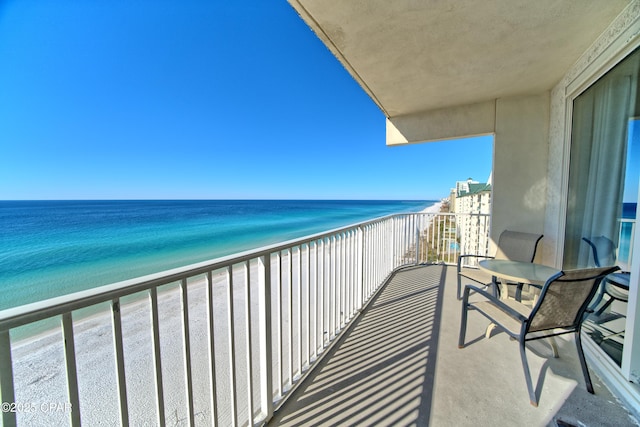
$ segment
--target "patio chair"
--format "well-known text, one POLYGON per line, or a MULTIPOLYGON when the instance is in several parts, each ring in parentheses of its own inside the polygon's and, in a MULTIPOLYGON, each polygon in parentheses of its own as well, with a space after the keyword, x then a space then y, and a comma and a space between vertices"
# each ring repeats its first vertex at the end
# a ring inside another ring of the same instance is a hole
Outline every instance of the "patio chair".
MULTIPOLYGON (((591 305, 591 309, 595 311, 596 316, 600 316, 615 300, 624 301, 628 301, 629 282, 630 274, 627 272, 618 272, 607 276, 602 282, 594 302, 591 305), (603 299, 605 294, 609 297, 603 306, 596 311, 596 309, 603 299)), ((616 248, 613 241, 603 235, 589 238, 583 237, 582 239, 591 247, 594 260, 595 267, 608 266, 616 265, 616 248)))
POLYGON ((538 404, 526 357, 525 346, 528 341, 552 337, 563 334, 574 333, 579 358, 588 393, 594 393, 582 348, 580 334, 582 322, 589 303, 593 297, 602 279, 618 269, 618 267, 602 267, 585 269, 562 271, 547 280, 534 307, 532 308, 514 300, 502 300, 473 285, 466 285, 464 291, 460 331, 458 347, 464 349, 468 310, 474 310, 486 317, 500 329, 519 342, 520 353, 531 404, 537 408, 538 404), (482 300, 469 302, 470 291, 474 291, 482 300))
POLYGON ((536 234, 506 230, 501 233, 498 242, 498 246, 495 256, 464 254, 459 256, 457 266, 457 297, 459 301, 462 297, 462 279, 469 279, 481 284, 486 288, 490 285, 494 284, 494 294, 497 295, 497 284, 493 282, 493 278, 490 274, 476 268, 462 266, 465 258, 487 259, 492 258, 528 262, 533 262, 538 244, 543 236, 540 234, 536 234))

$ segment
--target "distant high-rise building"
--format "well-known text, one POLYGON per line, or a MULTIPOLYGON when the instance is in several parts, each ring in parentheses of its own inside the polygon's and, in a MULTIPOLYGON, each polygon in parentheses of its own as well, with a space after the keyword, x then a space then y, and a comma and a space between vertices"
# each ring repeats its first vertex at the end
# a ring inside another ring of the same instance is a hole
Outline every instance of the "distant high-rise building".
POLYGON ((451 211, 459 215, 457 221, 461 252, 463 254, 486 254, 489 246, 488 235, 488 229, 490 224, 489 217, 491 210, 491 175, 486 183, 481 183, 470 178, 465 181, 457 181, 455 189, 452 189, 451 200, 451 211))

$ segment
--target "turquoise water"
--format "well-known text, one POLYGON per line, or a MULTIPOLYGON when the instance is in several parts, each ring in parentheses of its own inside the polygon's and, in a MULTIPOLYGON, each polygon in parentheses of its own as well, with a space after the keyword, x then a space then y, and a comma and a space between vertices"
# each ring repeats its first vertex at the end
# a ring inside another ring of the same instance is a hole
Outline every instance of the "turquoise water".
POLYGON ((393 213, 416 212, 433 205, 436 201, 347 201, 219 200, 209 201, 196 200, 192 201, 0 201, 0 310, 226 255, 320 232, 393 213))
MULTIPOLYGON (((634 224, 631 222, 621 222, 620 227, 620 240, 618 243, 618 260, 627 264, 630 264, 631 248, 631 241, 634 224)), ((633 203, 623 203, 622 217, 623 219, 635 221, 637 205, 634 201, 633 203)))

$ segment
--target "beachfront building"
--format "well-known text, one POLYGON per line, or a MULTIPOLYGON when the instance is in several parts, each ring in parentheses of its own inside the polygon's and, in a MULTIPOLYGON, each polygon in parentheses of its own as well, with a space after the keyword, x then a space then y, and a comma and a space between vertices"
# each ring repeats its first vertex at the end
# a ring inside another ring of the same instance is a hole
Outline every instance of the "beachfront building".
MULTIPOLYGON (((288 1, 386 116, 386 144, 400 150, 403 145, 479 135, 494 135, 493 179, 491 201, 491 242, 495 242, 505 229, 544 234, 534 261, 565 270, 592 264, 591 252, 582 237, 602 236, 619 243, 622 203, 637 203, 640 171, 637 167, 640 107, 640 2, 636 0, 528 1, 495 0, 480 3, 451 1, 431 2, 353 2, 302 0, 288 1)), ((583 341, 591 366, 605 382, 631 408, 640 409, 640 251, 632 252, 630 265, 631 285, 621 313, 624 329, 583 341), (602 348, 616 347, 619 358, 602 348)), ((640 245, 640 233, 631 233, 632 247, 640 245)))
POLYGON ((466 181, 461 181, 457 182, 455 195, 456 199, 456 203, 454 211, 455 213, 476 214, 490 214, 491 200, 491 177, 484 184, 470 179, 466 181))
POLYGON ((449 197, 447 198, 448 204, 447 204, 449 213, 450 212, 454 212, 455 210, 456 188, 452 188, 450 191, 449 197))
POLYGON ((469 185, 474 184, 478 184, 478 181, 474 181, 471 177, 464 181, 457 181, 455 188, 452 188, 450 192, 450 198, 452 201, 450 209, 451 213, 456 211, 455 205, 457 195, 464 191, 468 192, 469 185))
POLYGON ((489 219, 491 208, 491 176, 485 183, 481 183, 470 178, 465 181, 458 181, 452 194, 455 199, 455 206, 453 212, 457 214, 457 230, 461 254, 489 254, 489 244, 488 233, 490 224, 489 219))

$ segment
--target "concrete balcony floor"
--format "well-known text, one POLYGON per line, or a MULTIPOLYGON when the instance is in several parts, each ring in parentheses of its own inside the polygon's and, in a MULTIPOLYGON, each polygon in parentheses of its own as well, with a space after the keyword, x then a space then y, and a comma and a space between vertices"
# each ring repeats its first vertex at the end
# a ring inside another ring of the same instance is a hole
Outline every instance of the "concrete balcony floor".
POLYGON ((532 376, 539 398, 539 408, 530 405, 517 344, 502 333, 495 332, 489 340, 483 336, 488 321, 477 313, 470 312, 466 348, 457 349, 461 303, 455 298, 456 278, 455 267, 434 265, 408 268, 397 272, 337 343, 326 354, 321 363, 297 389, 291 397, 276 413, 268 425, 277 426, 326 426, 330 425, 373 426, 409 425, 428 426, 635 426, 637 422, 592 371, 595 396, 586 391, 572 336, 556 338, 561 358, 552 358, 550 346, 543 340, 531 343, 527 350, 532 376))

